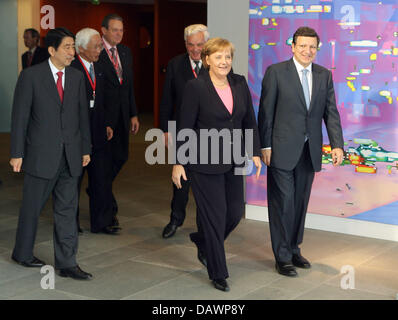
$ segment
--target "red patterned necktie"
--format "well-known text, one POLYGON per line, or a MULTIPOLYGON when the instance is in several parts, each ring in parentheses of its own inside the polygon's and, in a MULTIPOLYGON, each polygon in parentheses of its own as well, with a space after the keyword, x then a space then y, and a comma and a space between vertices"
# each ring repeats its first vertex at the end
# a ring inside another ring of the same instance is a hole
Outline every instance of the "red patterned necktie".
POLYGON ((61 103, 63 103, 64 89, 63 91, 62 80, 63 72, 57 72, 57 76, 58 76, 57 82, 56 84, 58 92, 60 97, 61 103))

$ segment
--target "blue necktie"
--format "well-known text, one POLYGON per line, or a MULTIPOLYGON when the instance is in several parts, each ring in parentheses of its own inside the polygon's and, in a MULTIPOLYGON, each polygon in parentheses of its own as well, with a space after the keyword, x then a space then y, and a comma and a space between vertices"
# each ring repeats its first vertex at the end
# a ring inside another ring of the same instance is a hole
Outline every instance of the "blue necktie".
POLYGON ((94 83, 95 76, 94 73, 93 64, 90 64, 89 74, 91 78, 91 79, 94 83))
POLYGON ((307 69, 303 69, 302 71, 303 73, 302 82, 303 92, 304 90, 304 95, 306 103, 307 110, 309 110, 310 104, 310 95, 309 86, 308 82, 307 75, 308 70, 307 69))

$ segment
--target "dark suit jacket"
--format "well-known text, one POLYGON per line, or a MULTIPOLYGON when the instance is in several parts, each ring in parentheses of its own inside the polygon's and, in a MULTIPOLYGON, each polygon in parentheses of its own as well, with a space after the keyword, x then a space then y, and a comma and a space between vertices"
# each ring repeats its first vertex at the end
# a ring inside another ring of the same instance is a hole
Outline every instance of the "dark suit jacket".
POLYGON ((64 102, 61 103, 54 79, 48 61, 46 61, 22 71, 17 81, 13 103, 11 129, 11 158, 23 158, 23 170, 31 175, 42 178, 51 179, 56 175, 64 148, 70 171, 72 176, 79 176, 82 171, 82 156, 91 153, 91 141, 87 108, 86 91, 83 74, 74 68, 70 67, 65 68, 64 102))
MULTIPOLYGON (((43 62, 49 58, 49 54, 47 49, 38 46, 35 50, 32 59, 31 66, 38 64, 42 62, 43 62)), ((22 55, 22 68, 24 69, 28 67, 27 63, 28 61, 28 51, 22 55)))
POLYGON ((131 52, 129 48, 121 44, 116 45, 121 62, 123 73, 123 80, 121 85, 119 82, 116 71, 105 49, 102 50, 98 63, 105 76, 105 97, 106 119, 107 125, 114 129, 119 119, 121 113, 124 125, 124 130, 128 132, 130 128, 130 121, 131 117, 137 116, 137 110, 135 100, 133 82, 133 64, 131 52))
MULTIPOLYGON (((167 67, 165 82, 163 88, 163 92, 159 110, 160 127, 164 132, 168 132, 168 121, 175 120, 181 106, 184 89, 187 82, 195 78, 189 58, 188 52, 177 56, 170 60, 167 67)), ((199 74, 208 71, 203 67, 202 67, 199 74)))
POLYGON ((292 170, 296 165, 301 155, 305 141, 305 136, 308 136, 309 148, 313 167, 315 171, 321 171, 321 158, 323 138, 322 133, 322 118, 325 123, 332 148, 343 148, 344 144, 339 114, 336 105, 331 71, 319 65, 312 63, 312 93, 309 111, 307 111, 303 90, 293 59, 269 66, 263 78, 258 118, 258 124, 262 148, 272 147, 271 166, 286 170, 292 170))
MULTIPOLYGON (((197 137, 197 142, 195 146, 197 149, 196 165, 192 162, 188 163, 187 167, 191 170, 202 173, 209 174, 219 174, 227 172, 234 166, 240 166, 244 163, 235 163, 232 155, 233 145, 231 145, 231 157, 232 163, 226 163, 223 157, 224 151, 224 145, 220 138, 218 152, 220 159, 219 164, 210 164, 214 150, 211 150, 211 143, 208 143, 208 148, 206 151, 201 149, 201 141, 206 138, 200 134, 200 129, 212 129, 218 132, 224 129, 229 131, 233 138, 232 129, 253 129, 253 154, 249 154, 250 157, 254 155, 260 156, 260 144, 256 122, 251 97, 247 83, 244 77, 236 74, 231 73, 227 76, 233 96, 233 111, 231 115, 223 103, 211 81, 209 73, 207 72, 201 74, 198 78, 188 81, 184 91, 182 103, 177 121, 179 124, 178 129, 193 129, 197 137), (207 164, 200 163, 200 154, 202 157, 207 150, 207 164)), ((245 151, 245 145, 244 136, 239 135, 237 141, 234 140, 234 145, 238 146, 240 141, 240 155, 244 157, 245 151)), ((177 141, 177 151, 185 142, 177 141)))
POLYGON ((106 127, 105 118, 104 95, 104 88, 105 82, 104 75, 98 63, 94 61, 94 68, 96 80, 95 101, 93 108, 90 108, 90 102, 93 98, 93 90, 87 75, 82 65, 77 56, 71 64, 71 66, 81 71, 84 75, 85 80, 87 103, 88 101, 87 108, 89 113, 90 127, 93 151, 103 148, 107 142, 106 127))

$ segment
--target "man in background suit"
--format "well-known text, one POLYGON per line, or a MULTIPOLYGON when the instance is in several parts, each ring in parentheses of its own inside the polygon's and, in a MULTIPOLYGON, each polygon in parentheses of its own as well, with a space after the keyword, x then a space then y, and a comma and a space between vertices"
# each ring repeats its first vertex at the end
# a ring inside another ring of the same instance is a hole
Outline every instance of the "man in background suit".
POLYGON ((65 28, 57 28, 48 31, 45 41, 51 56, 49 60, 22 71, 18 79, 14 95, 11 128, 11 157, 10 164, 15 172, 20 172, 22 168, 25 173, 22 204, 19 217, 15 245, 12 255, 13 260, 26 267, 40 267, 46 264, 34 256, 33 251, 39 216, 50 194, 53 196, 54 223, 54 242, 55 268, 59 270, 59 276, 77 279, 90 279, 92 275, 81 270, 76 261, 78 242, 78 234, 76 222, 76 213, 78 202, 77 183, 83 167, 90 162, 91 143, 84 78, 81 72, 69 66, 74 57, 74 35, 65 28))
MULTIPOLYGON (((205 43, 209 38, 209 34, 205 25, 199 24, 195 24, 185 28, 184 33, 184 37, 187 53, 182 54, 175 57, 168 63, 162 98, 159 109, 160 127, 164 131, 166 147, 171 139, 168 132, 168 121, 175 121, 181 106, 183 93, 186 83, 190 80, 195 78, 200 74, 208 71, 204 68, 202 68, 201 53, 203 47, 205 43)), ((162 234, 163 238, 169 238, 174 235, 178 227, 182 225, 185 219, 186 213, 186 208, 190 186, 189 180, 182 180, 182 189, 178 189, 173 183, 173 197, 171 203, 171 210, 170 221, 165 227, 162 234)))
MULTIPOLYGON (((133 73, 132 69, 133 65, 132 56, 130 49, 120 43, 123 37, 123 19, 119 16, 115 14, 110 14, 104 18, 102 24, 103 42, 104 48, 100 54, 99 63, 105 77, 105 97, 106 119, 108 130, 113 129, 113 137, 110 142, 111 148, 111 178, 113 182, 122 168, 124 164, 128 159, 129 147, 129 132, 131 127, 131 133, 136 134, 139 129, 139 124, 133 86, 133 73)), ((113 226, 120 226, 116 215, 118 208, 114 195, 112 195, 113 205, 113 226)))
MULTIPOLYGON (((77 55, 71 66, 81 71, 84 75, 86 87, 87 105, 90 123, 92 147, 91 161, 87 167, 88 177, 88 187, 87 191, 89 196, 90 220, 91 232, 96 233, 101 232, 107 234, 117 234, 119 228, 112 226, 112 185, 109 174, 110 172, 110 154, 108 141, 112 138, 113 133, 111 128, 107 133, 105 121, 104 94, 104 76, 97 62, 101 51, 103 47, 101 37, 98 31, 90 28, 85 28, 76 33, 76 49, 77 55)), ((81 184, 85 170, 79 180, 79 195, 81 188, 81 184)))
POLYGON ((303 268, 311 268, 310 262, 302 256, 299 246, 303 239, 305 217, 310 196, 314 173, 321 170, 322 139, 322 118, 326 126, 332 150, 333 165, 339 166, 343 159, 343 137, 339 114, 336 106, 332 75, 330 71, 314 63, 319 45, 319 37, 313 28, 301 27, 294 34, 292 47, 293 59, 269 66, 264 76, 260 101, 258 120, 263 160, 268 167, 267 174, 267 188, 269 219, 272 246, 276 261, 276 268, 279 273, 286 276, 297 276, 296 267, 303 268))
POLYGON ((49 58, 49 54, 46 49, 39 46, 40 36, 39 32, 36 29, 30 28, 25 30, 23 36, 25 45, 29 50, 25 52, 22 56, 22 68, 24 69, 33 65, 41 63, 49 58))

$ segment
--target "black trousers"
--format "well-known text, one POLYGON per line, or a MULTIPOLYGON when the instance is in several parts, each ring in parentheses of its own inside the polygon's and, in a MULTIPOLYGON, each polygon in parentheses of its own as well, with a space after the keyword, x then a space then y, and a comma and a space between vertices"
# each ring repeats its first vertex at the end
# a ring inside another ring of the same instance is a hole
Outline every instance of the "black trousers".
MULTIPOLYGON (((79 197, 81 190, 81 185, 85 171, 88 173, 88 188, 90 215, 90 228, 92 232, 99 232, 105 227, 110 226, 112 223, 113 212, 112 211, 112 185, 110 167, 110 154, 109 149, 110 147, 107 143, 103 148, 94 150, 91 156, 91 160, 87 167, 83 168, 83 173, 79 179, 79 197)), ((79 208, 78 210, 78 217, 79 215, 79 208)))
MULTIPOLYGON (((128 160, 129 148, 129 129, 125 128, 122 116, 120 116, 118 123, 115 127, 113 131, 113 137, 110 141, 110 157, 111 179, 112 184, 116 178, 121 170, 123 166, 128 160)), ((113 213, 115 216, 118 210, 117 202, 115 198, 113 192, 112 195, 113 213)))
POLYGON ((60 269, 73 267, 77 265, 76 260, 76 255, 78 247, 78 235, 76 221, 76 213, 78 202, 78 177, 71 177, 65 154, 62 155, 58 171, 55 177, 51 179, 45 179, 36 177, 25 173, 23 191, 22 206, 20 212, 16 236, 16 241, 12 256, 19 261, 31 261, 33 258, 33 249, 36 236, 38 221, 40 214, 51 193, 53 197, 54 225, 54 238, 55 268, 60 269))
POLYGON ((171 203, 171 208, 170 221, 180 227, 184 222, 186 215, 186 208, 188 201, 189 197, 190 183, 188 171, 186 171, 188 181, 181 179, 182 188, 180 189, 177 188, 173 182, 173 197, 171 203))
POLYGON ((293 170, 284 170, 273 167, 268 167, 267 176, 267 190, 269 219, 272 247, 276 261, 281 262, 291 262, 292 254, 300 254, 300 250, 299 246, 303 240, 305 218, 311 191, 312 184, 314 179, 314 172, 307 142, 304 146, 301 156, 296 166, 293 170))
POLYGON ((224 245, 224 241, 240 222, 244 212, 243 177, 239 175, 234 175, 234 169, 222 174, 206 174, 190 171, 192 189, 195 199, 197 207, 197 214, 198 232, 190 234, 191 239, 206 256, 207 260, 208 275, 210 279, 225 279, 229 276, 227 268, 224 245))

